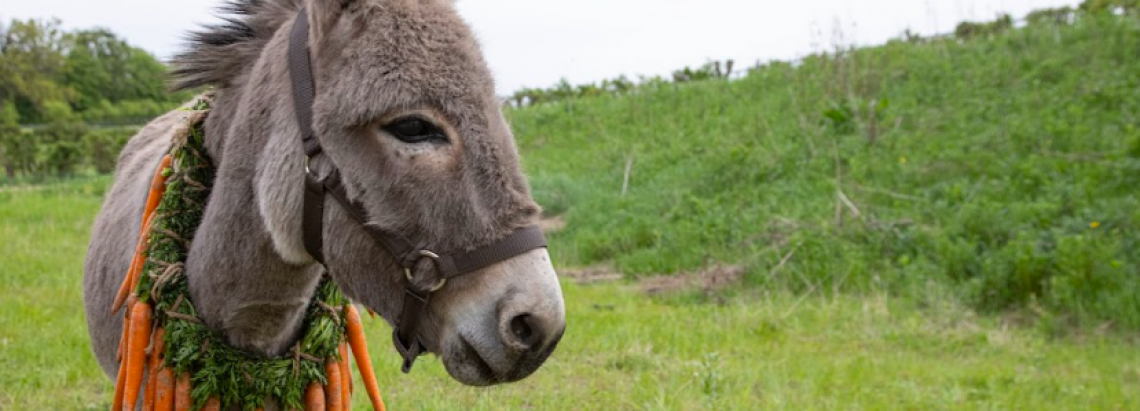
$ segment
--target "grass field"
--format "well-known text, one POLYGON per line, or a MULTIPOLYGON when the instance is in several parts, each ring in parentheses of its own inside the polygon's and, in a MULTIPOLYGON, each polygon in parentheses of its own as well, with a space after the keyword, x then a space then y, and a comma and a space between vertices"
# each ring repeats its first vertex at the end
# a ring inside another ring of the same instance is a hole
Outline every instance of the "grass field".
POLYGON ((993 36, 896 41, 887 45, 815 55, 795 63, 775 63, 756 69, 740 80, 657 85, 619 96, 575 99, 512 111, 510 115, 538 198, 551 213, 562 214, 569 226, 552 240, 562 248, 557 261, 567 265, 611 264, 627 275, 640 276, 696 269, 709 261, 742 265, 748 270, 747 283, 765 289, 838 289, 862 293, 885 289, 895 295, 922 298, 929 282, 940 282, 967 306, 989 313, 1030 309, 1061 332, 1071 326, 1093 328, 1105 325, 1135 336, 1140 326, 1140 148, 1140 17, 1082 16, 1069 25, 1039 23, 993 36), (785 276, 768 275, 778 265, 785 276))
MULTIPOLYGON (((436 359, 422 361, 412 376, 401 376, 386 324, 369 321, 372 347, 383 390, 393 410, 508 410, 873 409, 1122 410, 1140 409, 1140 166, 1140 17, 1083 15, 1067 24, 1038 23, 994 36, 897 41, 883 46, 816 55, 795 63, 772 63, 738 80, 647 86, 625 95, 575 99, 509 111, 537 199, 568 226, 551 236, 551 251, 559 269, 607 266, 627 276, 625 281, 586 285, 564 281, 570 328, 548 365, 527 381, 504 387, 474 390, 452 382, 436 359), (746 271, 742 284, 709 295, 696 290, 650 297, 637 285, 640 277, 694 270, 719 263, 746 271)), ((88 233, 109 177, 0 181, 0 370, 0 410, 99 410, 108 408, 112 389, 90 354, 82 309, 81 275, 88 233)))
MULTIPOLYGON (((398 373, 398 358, 388 342, 389 327, 369 319, 370 339, 384 394, 392 410, 521 410, 616 409, 622 410, 757 409, 1027 409, 1137 409, 1140 405, 1140 355, 1135 344, 1114 335, 1100 336, 1094 331, 1057 340, 1034 328, 1012 327, 994 317, 976 316, 932 283, 927 300, 895 299, 887 293, 817 293, 804 297, 782 292, 765 293, 757 289, 737 291, 709 299, 699 294, 649 297, 627 282, 587 286, 565 282, 569 322, 567 336, 547 365, 531 378, 514 385, 484 389, 466 388, 451 380, 436 359, 422 361, 410 377, 398 373)), ((0 317, 0 405, 0 410, 102 410, 109 407, 112 386, 99 369, 89 349, 81 301, 82 262, 89 230, 108 178, 94 178, 44 186, 0 189, 0 317)), ((356 409, 363 410, 363 393, 356 393, 356 409)))

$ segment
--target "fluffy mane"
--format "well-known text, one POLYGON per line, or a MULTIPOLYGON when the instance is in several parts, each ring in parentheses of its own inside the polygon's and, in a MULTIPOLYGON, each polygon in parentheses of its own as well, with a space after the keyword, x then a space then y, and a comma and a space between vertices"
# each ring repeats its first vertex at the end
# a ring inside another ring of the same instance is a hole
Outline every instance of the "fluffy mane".
POLYGON ((174 81, 173 88, 179 90, 211 85, 222 88, 229 86, 228 82, 241 74, 254 63, 269 40, 283 23, 293 17, 298 9, 300 0, 230 0, 218 9, 222 23, 206 25, 189 35, 187 49, 172 60, 174 81))

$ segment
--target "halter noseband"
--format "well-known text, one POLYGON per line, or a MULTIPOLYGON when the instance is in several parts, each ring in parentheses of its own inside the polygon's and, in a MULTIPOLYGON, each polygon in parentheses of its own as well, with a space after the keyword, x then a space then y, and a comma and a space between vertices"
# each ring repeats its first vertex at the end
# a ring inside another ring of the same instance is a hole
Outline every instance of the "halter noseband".
POLYGON ((322 179, 309 169, 309 162, 323 152, 320 142, 312 127, 315 92, 308 45, 309 24, 306 10, 302 9, 296 19, 289 39, 288 60, 296 116, 301 133, 305 156, 305 193, 303 209, 303 239, 306 250, 321 264, 325 266, 325 257, 322 252, 325 195, 330 195, 378 242, 391 253, 404 269, 407 280, 402 312, 393 332, 393 343, 403 358, 402 372, 408 373, 417 357, 424 354, 424 348, 415 335, 419 322, 432 294, 442 288, 448 280, 480 269, 547 245, 541 230, 536 226, 522 228, 502 239, 471 251, 448 254, 438 254, 424 248, 423 243, 416 243, 397 233, 388 232, 367 223, 367 213, 360 205, 348 198, 338 169, 332 164, 332 171, 322 179), (426 258, 431 260, 438 281, 432 287, 420 287, 415 279, 417 263, 426 258))

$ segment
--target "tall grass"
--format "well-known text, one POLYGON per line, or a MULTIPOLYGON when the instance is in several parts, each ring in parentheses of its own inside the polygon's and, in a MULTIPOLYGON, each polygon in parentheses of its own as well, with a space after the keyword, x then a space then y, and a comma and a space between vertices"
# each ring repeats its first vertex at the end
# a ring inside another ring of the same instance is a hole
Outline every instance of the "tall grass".
MULTIPOLYGON (((676 410, 933 409, 1120 410, 1140 407, 1140 370, 1134 343, 1117 337, 1091 335, 1083 339, 1050 339, 1031 329, 1007 327, 999 319, 976 315, 933 289, 931 297, 922 301, 894 298, 883 292, 857 297, 841 294, 822 298, 753 289, 711 304, 687 296, 647 298, 638 289, 620 285, 582 286, 564 282, 568 329, 556 352, 538 372, 522 382, 489 388, 463 387, 449 377, 437 357, 425 357, 410 376, 397 372, 401 359, 389 342, 391 329, 379 319, 365 321, 382 392, 391 410, 676 410)), ((91 225, 109 178, 77 180, 16 191, 0 190, 0 281, 0 368, 0 410, 107 410, 114 388, 94 359, 86 333, 82 301, 82 263, 91 225)), ((354 409, 369 409, 366 395, 357 389, 354 409)))
POLYGON ((1034 313, 1047 325, 1108 325, 1134 333, 1140 325, 1140 198, 1140 19, 1086 14, 1072 24, 1034 23, 1024 28, 966 40, 948 38, 914 41, 813 56, 795 64, 775 63, 755 70, 743 80, 652 86, 627 95, 568 100, 509 112, 537 196, 550 214, 562 214, 570 226, 553 237, 555 258, 563 265, 610 263, 632 276, 694 269, 710 261, 747 265, 753 285, 804 292, 820 290, 883 291, 922 298, 933 282, 975 308, 987 311, 1017 310, 1034 313), (630 164, 628 193, 621 191, 630 164))

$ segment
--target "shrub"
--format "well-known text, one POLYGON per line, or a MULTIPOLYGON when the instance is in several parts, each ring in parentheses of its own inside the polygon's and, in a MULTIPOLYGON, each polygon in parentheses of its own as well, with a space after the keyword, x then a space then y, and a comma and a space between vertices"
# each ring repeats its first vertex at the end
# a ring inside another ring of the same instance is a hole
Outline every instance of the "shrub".
POLYGON ((1140 10, 1140 0, 1086 0, 1079 6, 1082 11, 1094 13, 1112 13, 1118 10, 1127 13, 1133 13, 1140 10))
POLYGON ((33 162, 32 147, 32 142, 27 140, 22 130, 16 125, 0 123, 0 162, 4 168, 6 177, 10 179, 14 178, 19 174, 29 171, 33 162))
POLYGON ((59 176, 72 174, 82 165, 84 156, 84 148, 81 142, 83 137, 88 131, 87 126, 81 123, 57 121, 32 134, 31 137, 35 145, 35 170, 38 174, 59 176))
POLYGON ((1067 5, 1066 7, 1046 9, 1037 10, 1030 13, 1025 17, 1029 24, 1052 24, 1056 25, 1071 24, 1075 17, 1075 10, 1067 5))
POLYGON ((118 159, 118 154, 129 139, 137 132, 137 128, 127 127, 93 129, 81 123, 57 123, 32 131, 23 131, 17 127, 0 125, 0 163, 4 168, 6 177, 11 179, 21 176, 36 178, 51 176, 63 176, 82 171, 93 171, 99 173, 107 173, 113 171, 118 159))
POLYGON ((120 152, 130 138, 137 132, 136 128, 127 127, 125 128, 113 128, 93 130, 85 134, 82 139, 84 149, 87 156, 86 163, 98 173, 108 173, 114 171, 120 152))
POLYGON ((1008 14, 1004 14, 994 21, 987 23, 981 23, 963 22, 958 25, 955 30, 955 36, 960 39, 968 39, 977 37, 992 36, 1012 29, 1014 26, 1012 17, 1008 14))

